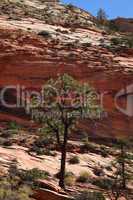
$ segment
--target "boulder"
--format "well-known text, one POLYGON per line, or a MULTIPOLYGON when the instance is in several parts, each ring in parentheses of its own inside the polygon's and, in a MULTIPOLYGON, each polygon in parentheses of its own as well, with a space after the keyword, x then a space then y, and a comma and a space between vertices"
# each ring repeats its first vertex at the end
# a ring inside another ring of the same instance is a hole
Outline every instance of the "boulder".
POLYGON ((33 198, 35 198, 37 200, 72 200, 73 198, 66 195, 63 195, 58 193, 54 191, 51 191, 47 189, 38 189, 40 190, 36 190, 34 193, 33 198))
POLYGON ((47 189, 52 191, 59 192, 61 191, 61 188, 53 183, 47 180, 42 180, 40 179, 36 181, 37 185, 39 185, 39 187, 47 189))

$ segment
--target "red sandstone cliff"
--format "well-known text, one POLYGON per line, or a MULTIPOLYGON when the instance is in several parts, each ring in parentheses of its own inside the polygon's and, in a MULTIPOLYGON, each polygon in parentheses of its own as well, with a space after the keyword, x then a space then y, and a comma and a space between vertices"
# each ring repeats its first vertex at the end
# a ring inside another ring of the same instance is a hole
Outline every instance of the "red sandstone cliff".
POLYGON ((130 33, 129 32, 133 33, 133 18, 123 18, 119 17, 111 21, 117 26, 115 27, 117 27, 119 31, 124 32, 130 33))
MULTIPOLYGON (((82 122, 80 127, 94 134, 99 134, 104 136, 125 135, 131 135, 133 130, 133 116, 129 116, 121 112, 116 108, 114 99, 116 95, 121 89, 125 89, 132 84, 133 74, 133 50, 126 49, 117 53, 113 53, 109 50, 102 45, 110 42, 110 36, 97 28, 96 28, 91 15, 79 9, 67 7, 67 9, 61 5, 56 6, 56 11, 65 12, 64 16, 69 14, 72 18, 71 24, 69 27, 69 20, 64 22, 64 18, 59 19, 58 15, 58 22, 54 23, 54 17, 49 18, 44 15, 42 19, 38 13, 38 9, 42 12, 42 5, 39 5, 35 13, 33 12, 36 5, 34 1, 31 1, 33 11, 32 9, 30 13, 29 5, 25 4, 24 8, 28 9, 28 14, 26 15, 21 7, 17 8, 12 5, 8 6, 10 13, 6 13, 6 5, 2 2, 0 8, 2 12, 0 19, 0 87, 1 89, 9 85, 19 85, 23 86, 28 90, 37 89, 35 90, 40 90, 41 86, 51 77, 55 77, 59 74, 68 73, 80 81, 85 81, 94 87, 99 94, 104 94, 103 102, 105 111, 107 111, 108 115, 98 122, 96 126, 88 126, 88 122, 82 122), (72 9, 75 9, 73 16, 72 14, 72 9), (77 17, 77 23, 73 20, 77 17), (14 12, 12 13, 12 8, 13 6, 14 12), (13 17, 17 15, 17 19, 13 17), (79 21, 83 22, 80 25, 79 21)), ((22 108, 19 113, 17 109, 6 109, 1 105, 0 119, 8 120, 8 114, 10 120, 15 118, 24 123, 26 123, 19 119, 28 119, 28 117, 22 108)), ((121 108, 125 105, 125 101, 127 96, 126 91, 117 102, 121 108)), ((15 94, 12 92, 6 95, 9 101, 13 102, 15 94)), ((52 9, 55 7, 48 7, 52 9)))

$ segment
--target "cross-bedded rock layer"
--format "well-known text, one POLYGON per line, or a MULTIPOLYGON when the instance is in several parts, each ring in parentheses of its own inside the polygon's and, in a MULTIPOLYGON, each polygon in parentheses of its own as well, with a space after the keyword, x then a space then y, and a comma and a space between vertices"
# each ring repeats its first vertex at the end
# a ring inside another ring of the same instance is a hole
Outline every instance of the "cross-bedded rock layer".
MULTIPOLYGON (((133 130, 133 117, 123 113, 119 110, 126 104, 127 94, 129 91, 126 90, 128 86, 132 84, 133 72, 133 52, 131 49, 127 49, 114 53, 104 47, 106 43, 109 44, 110 36, 94 26, 94 23, 91 15, 84 14, 87 13, 77 9, 76 12, 79 12, 80 20, 86 16, 89 17, 91 26, 86 28, 86 25, 72 28, 71 26, 62 25, 62 22, 57 24, 47 23, 46 20, 33 16, 26 17, 21 14, 25 18, 19 19, 8 18, 9 14, 4 12, 0 19, 0 88, 11 85, 19 85, 23 86, 28 90, 40 90, 42 85, 50 78, 54 78, 59 74, 68 73, 81 82, 87 82, 96 89, 97 93, 102 95, 103 105, 104 109, 108 112, 107 116, 97 122, 97 125, 93 125, 89 126, 88 121, 83 121, 80 125, 80 127, 94 134, 99 134, 104 136, 125 135, 131 135, 133 130), (121 89, 125 89, 125 91, 115 103, 115 97, 121 89), (119 105, 120 109, 116 109, 119 105)), ((27 117, 23 109, 8 109, 1 107, 0 119, 7 120, 16 119, 19 123, 28 124, 22 119, 27 117)), ((15 92, 7 94, 8 100, 12 102, 15 97, 15 92)), ((62 5, 58 5, 58 11, 63 9, 62 5)), ((70 16, 70 8, 67 8, 68 12, 70 16)), ((35 7, 35 2, 31 2, 34 3, 31 7, 35 7)))

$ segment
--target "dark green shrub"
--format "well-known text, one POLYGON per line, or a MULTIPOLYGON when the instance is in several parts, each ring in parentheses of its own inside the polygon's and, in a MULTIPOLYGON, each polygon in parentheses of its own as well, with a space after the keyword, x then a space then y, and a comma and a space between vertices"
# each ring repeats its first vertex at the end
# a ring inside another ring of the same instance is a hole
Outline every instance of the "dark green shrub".
POLYGON ((42 147, 46 147, 54 143, 53 142, 51 139, 52 138, 48 138, 46 137, 42 136, 40 137, 35 141, 34 145, 41 148, 42 147))
POLYGON ((105 167, 107 171, 112 171, 112 167, 111 166, 107 166, 105 167))
POLYGON ((70 158, 69 161, 70 164, 79 164, 80 162, 80 160, 78 156, 74 156, 70 158))
POLYGON ((38 155, 44 155, 44 148, 40 148, 40 147, 34 145, 34 146, 29 150, 34 152, 38 155))
POLYGON ((12 135, 12 131, 10 130, 5 130, 7 131, 3 131, 1 135, 1 137, 6 138, 10 138, 12 135))
POLYGON ((83 191, 82 193, 75 198, 75 200, 105 200, 105 198, 101 192, 95 192, 83 191))
POLYGON ((108 149, 106 147, 102 146, 100 148, 102 158, 103 157, 108 157, 109 153, 108 149))
POLYGON ((54 157, 58 154, 56 152, 52 151, 49 149, 44 148, 36 146, 35 144, 30 150, 30 151, 34 152, 38 155, 41 155, 54 156, 54 157))
POLYGON ((12 144, 13 144, 11 140, 8 140, 3 142, 3 146, 12 146, 12 144))
POLYGON ((42 151, 43 155, 52 156, 54 157, 58 154, 56 153, 57 152, 51 151, 48 149, 42 151))
POLYGON ((121 39, 119 38, 114 37, 116 38, 111 38, 111 44, 112 46, 116 46, 121 44, 121 39))
POLYGON ((19 172, 17 164, 18 164, 17 160, 15 159, 13 160, 12 161, 12 162, 9 167, 8 172, 8 174, 10 178, 14 178, 14 177, 18 176, 19 172))
POLYGON ((67 5, 66 4, 66 8, 70 10, 73 10, 74 9, 74 5, 70 3, 67 5))
POLYGON ((82 43, 82 46, 85 48, 93 46, 91 45, 93 44, 89 43, 85 42, 87 43, 82 43))
POLYGON ((105 179, 94 179, 92 180, 92 184, 93 184, 103 189, 110 190, 108 189, 112 188, 113 182, 112 180, 108 178, 103 178, 105 179))
POLYGON ((48 31, 42 30, 44 31, 41 31, 37 34, 40 36, 42 36, 46 38, 50 38, 51 36, 51 35, 48 31))
POLYGON ((88 142, 84 142, 83 146, 82 144, 80 148, 80 149, 82 153, 89 153, 87 152, 96 153, 97 152, 96 147, 92 144, 88 142))
POLYGON ((37 168, 33 168, 33 169, 26 171, 21 171, 19 174, 20 178, 24 181, 29 182, 33 182, 38 179, 46 179, 51 175, 47 172, 42 170, 40 170, 37 168))
POLYGON ((20 125, 19 125, 14 121, 10 122, 9 121, 8 127, 9 129, 14 130, 19 130, 21 128, 20 125))

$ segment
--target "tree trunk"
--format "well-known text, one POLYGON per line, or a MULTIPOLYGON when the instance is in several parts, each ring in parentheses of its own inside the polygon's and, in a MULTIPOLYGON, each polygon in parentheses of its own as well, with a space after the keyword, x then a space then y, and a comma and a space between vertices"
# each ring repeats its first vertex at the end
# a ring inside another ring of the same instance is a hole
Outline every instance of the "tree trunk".
POLYGON ((126 182, 125 169, 125 157, 124 146, 125 145, 121 144, 121 154, 122 160, 121 164, 122 170, 122 189, 126 189, 126 182))
POLYGON ((59 186, 64 189, 65 189, 65 174, 66 160, 67 148, 68 134, 68 127, 69 126, 65 125, 64 135, 64 139, 63 144, 61 148, 61 155, 62 153, 61 158, 61 164, 60 175, 59 186))
POLYGON ((60 140, 59 132, 57 131, 56 130, 56 134, 57 144, 60 146, 61 145, 60 140))

